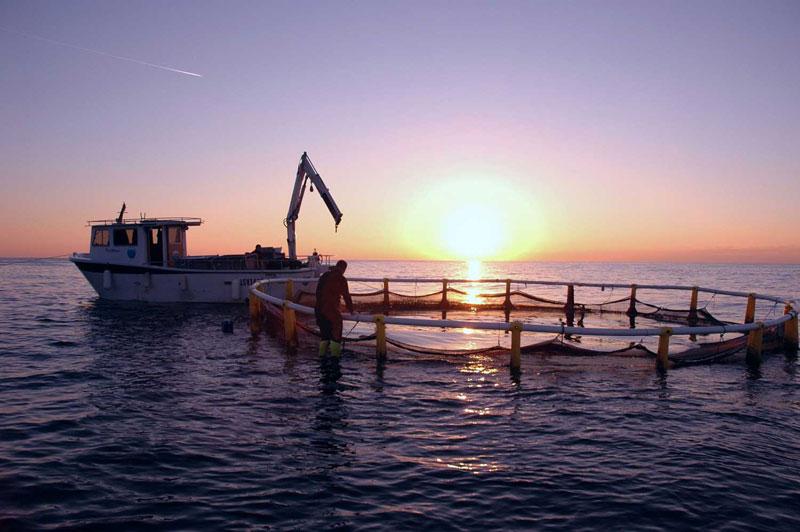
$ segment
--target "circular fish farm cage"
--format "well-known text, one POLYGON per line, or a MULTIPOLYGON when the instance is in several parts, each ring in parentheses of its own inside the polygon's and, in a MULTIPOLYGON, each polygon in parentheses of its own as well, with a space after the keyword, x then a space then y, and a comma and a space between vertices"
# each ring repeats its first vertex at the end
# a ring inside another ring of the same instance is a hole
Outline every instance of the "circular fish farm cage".
MULTIPOLYGON (((634 357, 650 359, 659 370, 690 365, 714 363, 741 355, 750 363, 759 363, 766 353, 796 353, 798 346, 798 303, 786 297, 691 286, 638 284, 564 282, 560 281, 500 279, 349 278, 355 313, 344 315, 344 339, 348 350, 374 353, 380 360, 395 353, 439 355, 467 355, 474 354, 507 356, 512 371, 519 371, 522 355, 537 354, 634 357)), ((316 279, 265 279, 250 286, 250 328, 256 334, 266 327, 289 345, 295 347, 314 341, 319 336, 314 317, 316 279)))

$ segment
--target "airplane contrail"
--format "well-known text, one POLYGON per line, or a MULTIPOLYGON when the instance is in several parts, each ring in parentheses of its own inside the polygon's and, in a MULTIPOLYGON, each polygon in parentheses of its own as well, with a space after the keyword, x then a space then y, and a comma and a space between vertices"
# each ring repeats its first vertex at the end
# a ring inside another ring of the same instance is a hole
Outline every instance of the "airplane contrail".
POLYGON ((67 47, 94 54, 113 58, 159 69, 186 75, 203 78, 203 75, 162 65, 156 64, 133 58, 121 56, 98 50, 88 48, 57 40, 52 39, 29 33, 11 29, 0 26, 0 30, 20 35, 56 45, 67 47))

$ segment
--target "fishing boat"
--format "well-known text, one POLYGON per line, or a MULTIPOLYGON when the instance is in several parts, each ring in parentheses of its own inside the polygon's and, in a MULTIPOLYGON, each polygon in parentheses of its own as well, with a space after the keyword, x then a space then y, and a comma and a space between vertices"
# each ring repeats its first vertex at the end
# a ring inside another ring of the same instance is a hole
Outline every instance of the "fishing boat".
MULTIPOLYGON (((125 219, 125 203, 115 219, 90 221, 90 247, 88 253, 73 253, 70 258, 101 298, 121 301, 231 303, 246 301, 248 294, 248 287, 259 280, 267 278, 315 278, 328 269, 331 256, 314 253, 301 259, 297 257, 295 228, 306 187, 310 182, 312 193, 315 186, 338 227, 343 215, 307 155, 303 153, 299 164, 285 225, 287 229, 288 257, 280 247, 257 247, 250 253, 188 256, 187 235, 189 228, 201 225, 201 218, 171 217, 125 219)), ((309 289, 307 281, 297 288, 309 289)))

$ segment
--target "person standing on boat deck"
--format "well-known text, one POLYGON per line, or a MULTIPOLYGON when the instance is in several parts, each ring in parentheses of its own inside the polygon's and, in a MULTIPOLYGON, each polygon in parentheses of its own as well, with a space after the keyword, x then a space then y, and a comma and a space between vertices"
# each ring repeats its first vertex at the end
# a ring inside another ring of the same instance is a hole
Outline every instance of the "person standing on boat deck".
POLYGON ((325 354, 329 345, 333 356, 337 357, 341 356, 343 322, 341 313, 339 309, 340 303, 340 298, 344 298, 348 312, 353 314, 353 305, 347 281, 344 275, 348 264, 343 260, 339 260, 334 267, 320 277, 317 284, 316 295, 315 313, 316 321, 321 333, 321 341, 319 347, 320 357, 325 354))

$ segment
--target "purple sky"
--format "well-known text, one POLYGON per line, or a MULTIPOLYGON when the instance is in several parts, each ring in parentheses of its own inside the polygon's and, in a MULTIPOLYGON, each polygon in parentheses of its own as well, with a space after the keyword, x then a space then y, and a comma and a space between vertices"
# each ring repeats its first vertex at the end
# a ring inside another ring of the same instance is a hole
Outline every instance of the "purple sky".
MULTIPOLYGON (((254 238, 280 244, 290 185, 300 152, 308 150, 346 215, 336 240, 317 197, 304 213, 305 232, 335 250, 362 257, 432 256, 411 243, 408 211, 425 199, 436 209, 447 205, 446 191, 425 188, 437 181, 457 190, 462 183, 500 182, 518 193, 516 201, 536 207, 537 218, 504 219, 503 224, 538 228, 517 258, 668 258, 673 251, 700 260, 719 251, 800 260, 800 234, 797 222, 800 182, 800 2, 230 2, 0 1, 0 37, 0 167, 2 182, 0 255, 44 255, 86 250, 85 219, 111 215, 124 199, 136 214, 201 216, 214 222, 191 237, 201 251, 249 248, 254 238), (203 75, 194 77, 36 39, 30 35, 203 75), (394 245, 376 243, 381 223, 394 245)), ((437 253, 435 238, 423 246, 437 253)))

